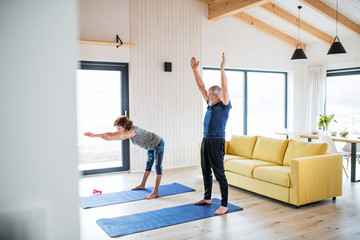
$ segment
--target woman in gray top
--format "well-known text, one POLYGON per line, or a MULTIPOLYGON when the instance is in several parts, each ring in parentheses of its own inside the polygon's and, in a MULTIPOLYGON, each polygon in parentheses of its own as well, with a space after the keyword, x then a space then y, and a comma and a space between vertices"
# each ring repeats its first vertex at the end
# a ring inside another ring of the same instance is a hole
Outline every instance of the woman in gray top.
POLYGON ((111 132, 96 134, 89 132, 87 132, 83 135, 91 137, 100 137, 105 140, 121 140, 130 139, 136 145, 147 150, 147 154, 148 158, 147 160, 145 172, 142 181, 139 186, 132 189, 133 190, 145 189, 145 185, 151 171, 151 169, 155 161, 156 176, 156 180, 155 185, 153 192, 145 197, 145 199, 150 199, 158 197, 158 188, 159 188, 162 175, 162 164, 164 149, 165 144, 162 138, 156 134, 145 130, 135 126, 131 120, 125 116, 121 116, 115 120, 114 125, 119 130, 116 132, 111 132))

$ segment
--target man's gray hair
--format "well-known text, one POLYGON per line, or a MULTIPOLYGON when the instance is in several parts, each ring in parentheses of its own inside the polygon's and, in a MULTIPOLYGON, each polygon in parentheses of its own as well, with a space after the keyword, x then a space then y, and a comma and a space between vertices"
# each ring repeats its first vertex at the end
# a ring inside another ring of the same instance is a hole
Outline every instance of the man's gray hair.
POLYGON ((221 98, 221 88, 219 86, 215 85, 209 88, 209 89, 212 94, 213 95, 217 95, 218 93, 221 98))

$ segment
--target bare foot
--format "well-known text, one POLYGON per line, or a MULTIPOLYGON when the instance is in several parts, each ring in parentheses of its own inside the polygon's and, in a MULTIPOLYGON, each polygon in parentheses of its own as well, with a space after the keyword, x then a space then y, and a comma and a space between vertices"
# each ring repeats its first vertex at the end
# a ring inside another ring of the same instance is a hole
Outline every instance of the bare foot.
POLYGON ((221 207, 214 213, 217 215, 222 215, 228 212, 228 208, 223 206, 219 206, 221 207))
POLYGON ((200 205, 207 204, 211 204, 211 200, 202 199, 202 200, 195 202, 194 205, 200 205))
POLYGON ((156 193, 152 192, 152 193, 146 196, 145 199, 150 199, 157 198, 158 197, 158 193, 156 193))
POLYGON ((136 187, 130 190, 141 190, 145 189, 145 186, 142 186, 140 185, 136 187))

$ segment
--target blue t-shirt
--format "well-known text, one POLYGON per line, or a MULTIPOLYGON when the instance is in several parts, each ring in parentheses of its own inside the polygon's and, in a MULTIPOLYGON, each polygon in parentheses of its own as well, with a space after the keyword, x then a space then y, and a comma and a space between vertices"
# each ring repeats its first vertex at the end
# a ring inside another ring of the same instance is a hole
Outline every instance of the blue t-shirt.
POLYGON ((232 107, 230 100, 227 106, 223 104, 225 103, 221 102, 220 102, 212 106, 210 106, 208 100, 207 102, 208 105, 207 110, 204 119, 204 132, 203 134, 205 138, 225 138, 225 130, 227 121, 229 116, 229 112, 232 107))

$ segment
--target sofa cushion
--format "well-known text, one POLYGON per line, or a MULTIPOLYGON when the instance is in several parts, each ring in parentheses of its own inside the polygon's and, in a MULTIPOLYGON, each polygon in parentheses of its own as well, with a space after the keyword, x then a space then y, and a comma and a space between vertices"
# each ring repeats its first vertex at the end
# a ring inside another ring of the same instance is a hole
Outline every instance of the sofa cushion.
POLYGON ((311 156, 320 155, 326 154, 327 150, 327 144, 325 143, 315 143, 298 141, 291 139, 289 142, 287 149, 285 153, 283 165, 290 166, 290 160, 297 158, 303 157, 307 157, 311 156))
POLYGON ((224 158, 224 162, 225 164, 228 160, 237 159, 248 159, 247 157, 239 156, 235 155, 225 154, 224 158))
POLYGON ((253 154, 252 158, 271 162, 282 165, 284 155, 288 142, 288 140, 276 139, 259 136, 255 145, 253 154))
POLYGON ((290 167, 286 166, 261 166, 256 168, 255 167, 253 174, 253 178, 283 186, 288 187, 290 187, 290 167))
POLYGON ((228 154, 243 156, 248 158, 252 158, 252 155, 253 151, 257 138, 257 136, 252 136, 236 135, 232 135, 227 151, 228 154))
POLYGON ((259 160, 249 159, 231 159, 226 162, 224 167, 226 172, 227 171, 228 171, 243 175, 248 177, 252 177, 253 171, 256 167, 263 166, 278 166, 278 165, 273 163, 259 160))

